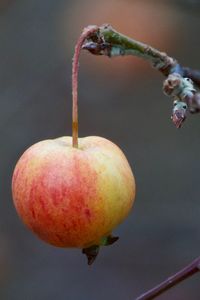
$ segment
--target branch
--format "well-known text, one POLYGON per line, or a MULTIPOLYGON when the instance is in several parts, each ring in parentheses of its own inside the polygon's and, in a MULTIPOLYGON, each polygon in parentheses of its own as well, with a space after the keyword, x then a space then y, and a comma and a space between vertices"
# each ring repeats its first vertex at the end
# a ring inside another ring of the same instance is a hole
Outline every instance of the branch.
POLYGON ((172 287, 176 285, 182 281, 188 278, 196 273, 200 271, 200 257, 198 257, 198 258, 181 270, 172 276, 168 278, 160 284, 135 299, 138 300, 149 300, 154 299, 172 287))
POLYGON ((136 56, 146 60, 155 68, 161 72, 166 78, 163 85, 164 93, 172 98, 173 102, 173 106, 171 119, 177 128, 180 128, 188 113, 195 113, 200 112, 200 94, 197 92, 195 86, 200 89, 200 71, 194 70, 181 66, 176 59, 170 57, 165 53, 158 50, 150 46, 130 38, 116 31, 109 25, 103 25, 97 28, 94 33, 88 37, 82 47, 82 48, 96 55, 104 55, 111 57, 130 55, 136 56))
MULTIPOLYGON (((180 128, 188 112, 193 113, 200 112, 200 93, 197 92, 195 86, 200 89, 200 71, 181 66, 175 59, 160 51, 150 46, 130 38, 116 31, 109 25, 103 25, 99 27, 94 26, 92 31, 88 29, 88 35, 84 36, 84 40, 82 48, 96 55, 105 55, 109 57, 131 55, 140 57, 150 62, 151 65, 162 73, 166 78, 163 84, 163 89, 164 93, 173 99, 173 106, 171 119, 177 128, 180 128)), ((150 300, 155 298, 182 281, 188 278, 199 271, 200 271, 200 257, 199 257, 186 267, 167 279, 157 286, 135 299, 138 300, 150 300)), ((87 32, 87 27, 84 31, 87 32)))

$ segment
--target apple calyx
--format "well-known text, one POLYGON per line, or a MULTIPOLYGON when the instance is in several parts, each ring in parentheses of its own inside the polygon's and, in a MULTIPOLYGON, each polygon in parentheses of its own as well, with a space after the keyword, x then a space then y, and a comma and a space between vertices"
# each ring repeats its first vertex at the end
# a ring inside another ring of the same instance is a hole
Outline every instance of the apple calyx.
POLYGON ((88 264, 89 265, 90 265, 94 262, 96 258, 99 253, 100 247, 103 246, 107 246, 111 245, 116 242, 119 238, 120 237, 115 237, 111 235, 104 237, 101 240, 99 245, 94 245, 87 248, 83 248, 81 252, 87 256, 88 264))
POLYGON ((99 252, 100 248, 100 246, 96 245, 94 245, 87 248, 83 248, 82 250, 82 253, 86 255, 87 256, 88 264, 89 265, 91 265, 95 260, 99 252))

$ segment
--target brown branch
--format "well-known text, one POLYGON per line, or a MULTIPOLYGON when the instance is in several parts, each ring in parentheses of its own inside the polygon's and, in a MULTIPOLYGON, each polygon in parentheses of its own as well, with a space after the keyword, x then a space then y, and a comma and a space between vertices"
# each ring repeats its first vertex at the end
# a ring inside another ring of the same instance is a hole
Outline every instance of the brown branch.
POLYGON ((156 68, 166 76, 172 73, 177 73, 184 77, 190 77, 200 89, 200 71, 187 68, 182 66, 173 58, 167 55, 167 54, 139 41, 135 40, 120 33, 115 30, 108 24, 105 24, 97 28, 99 29, 89 38, 88 38, 82 48, 89 51, 93 54, 98 55, 105 55, 110 57, 119 56, 131 55, 140 57, 148 61, 156 68))
POLYGON ((168 56, 167 54, 156 49, 151 46, 130 38, 114 30, 111 26, 106 24, 101 26, 88 38, 86 40, 82 47, 82 48, 96 55, 105 55, 110 57, 130 55, 137 56, 146 60, 155 68, 168 78, 164 81, 165 93, 171 97, 174 102, 171 119, 177 128, 181 127, 187 116, 188 112, 193 114, 200 112, 200 94, 195 90, 194 84, 200 89, 200 71, 194 70, 181 66, 176 59, 168 56), (187 83, 187 78, 191 79, 190 84, 187 83), (166 91, 170 89, 170 94, 166 91))
POLYGON ((171 288, 184 280, 188 278, 196 273, 200 271, 200 257, 198 257, 198 258, 181 270, 172 276, 168 278, 160 284, 136 298, 136 300, 148 300, 155 299, 155 298, 171 288))

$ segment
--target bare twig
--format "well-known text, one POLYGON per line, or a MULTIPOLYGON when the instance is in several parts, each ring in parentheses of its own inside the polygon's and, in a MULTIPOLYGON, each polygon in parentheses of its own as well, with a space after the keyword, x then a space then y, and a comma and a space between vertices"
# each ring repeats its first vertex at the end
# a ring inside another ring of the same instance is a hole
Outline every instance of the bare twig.
POLYGON ((97 31, 88 39, 87 39, 82 48, 87 50, 96 55, 106 55, 110 57, 118 56, 131 55, 140 57, 148 61, 156 68, 160 71, 166 76, 172 73, 178 73, 183 77, 187 77, 191 78, 200 88, 200 71, 196 70, 193 70, 189 68, 183 67, 173 58, 168 56, 167 54, 139 41, 135 40, 120 33, 114 30, 110 25, 106 24, 99 27, 97 31))
POLYGON ((196 273, 200 271, 200 257, 198 257, 198 258, 181 270, 172 276, 168 278, 160 284, 136 298, 136 300, 149 300, 154 299, 172 287, 176 285, 182 281, 188 278, 196 273))
POLYGON ((119 56, 131 55, 140 57, 147 60, 156 68, 157 68, 166 75, 170 73, 171 68, 176 67, 177 63, 174 59, 170 57, 165 53, 161 52, 154 48, 150 46, 130 38, 114 30, 111 26, 106 24, 99 27, 99 30, 93 35, 86 42, 83 46, 83 49, 85 49, 96 55, 106 55, 110 57, 119 56))
POLYGON ((82 47, 83 49, 87 50, 96 55, 105 55, 109 57, 131 55, 140 57, 150 62, 152 66, 161 72, 161 73, 168 78, 164 81, 165 94, 170 95, 173 101, 179 101, 181 103, 175 107, 173 106, 171 119, 177 128, 180 128, 187 115, 187 112, 196 113, 200 111, 200 97, 195 88, 194 84, 200 89, 200 71, 194 70, 181 66, 176 59, 170 57, 165 53, 158 50, 148 45, 130 38, 114 30, 111 26, 106 24, 101 26, 88 38, 86 40, 82 47), (171 89, 170 94, 166 92, 167 90, 167 84, 171 89), (186 109, 184 110, 185 105, 186 103, 186 109), (177 74, 178 76, 178 82, 177 79, 177 74))

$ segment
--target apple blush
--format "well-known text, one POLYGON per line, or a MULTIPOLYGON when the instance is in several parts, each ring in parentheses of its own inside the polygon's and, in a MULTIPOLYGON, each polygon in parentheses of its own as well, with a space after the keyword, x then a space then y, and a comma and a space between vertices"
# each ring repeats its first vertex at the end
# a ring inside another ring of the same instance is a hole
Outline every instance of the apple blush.
POLYGON ((89 27, 88 32, 84 31, 82 35, 82 40, 78 42, 79 50, 76 46, 73 67, 73 126, 72 137, 62 137, 50 140, 41 141, 33 145, 25 151, 17 163, 13 173, 12 184, 12 191, 15 208, 23 222, 40 238, 44 241, 54 246, 68 248, 81 248, 83 253, 88 257, 88 265, 92 263, 98 254, 100 246, 105 246, 113 243, 119 238, 111 236, 113 229, 125 219, 131 210, 135 196, 135 180, 128 162, 125 156, 118 146, 106 139, 101 137, 93 136, 82 138, 78 138, 77 82, 78 64, 78 53, 82 43, 86 37, 92 30, 89 27))

